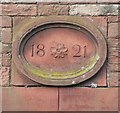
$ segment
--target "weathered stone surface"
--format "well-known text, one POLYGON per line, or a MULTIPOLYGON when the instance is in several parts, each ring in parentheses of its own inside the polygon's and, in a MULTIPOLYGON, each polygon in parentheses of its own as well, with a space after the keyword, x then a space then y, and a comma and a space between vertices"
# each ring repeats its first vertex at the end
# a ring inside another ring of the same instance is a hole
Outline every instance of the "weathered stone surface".
POLYGON ((2 28, 2 42, 5 43, 11 43, 11 28, 2 28))
POLYGON ((12 45, 10 44, 2 44, 2 53, 8 53, 12 51, 12 45))
POLYGON ((119 56, 120 50, 116 49, 109 49, 108 52, 109 52, 109 56, 119 56))
MULTIPOLYGON (((2 4, 0 4, 0 15, 2 15, 2 4)), ((0 19, 1 19, 1 18, 0 17, 0 19)), ((1 23, 1 22, 0 21, 0 23, 1 23)))
POLYGON ((49 3, 55 3, 64 2, 68 3, 66 2, 71 3, 96 3, 96 0, 28 0, 30 1, 26 0, 2 0, 2 3, 11 3, 9 2, 16 3, 22 3, 20 2, 25 3, 33 3, 38 2, 47 3, 51 4, 49 3))
POLYGON ((2 26, 0 27, 11 27, 11 18, 7 16, 2 16, 2 26))
POLYGON ((10 71, 10 67, 3 67, 0 69, 1 73, 0 71, 1 74, 0 75, 0 86, 8 86, 9 84, 10 71))
POLYGON ((11 53, 9 52, 5 53, 3 53, 2 56, 2 65, 5 66, 10 66, 11 64, 11 53))
POLYGON ((118 63, 113 63, 108 65, 110 66, 108 68, 110 72, 120 72, 120 69, 118 63))
POLYGON ((49 3, 47 4, 54 3, 58 3, 62 0, 36 0, 37 2, 42 3, 49 3))
POLYGON ((108 25, 108 37, 111 38, 111 37, 114 38, 118 37, 118 26, 120 23, 111 23, 109 24, 108 25))
MULTIPOLYGON (((30 86, 28 85, 33 86, 43 86, 40 84, 35 82, 28 78, 24 75, 19 72, 13 64, 12 67, 12 73, 11 84, 13 85, 17 85, 22 86, 20 85, 24 86, 22 85, 27 86, 25 85, 30 86)), ((76 87, 78 87, 91 86, 93 82, 94 83, 98 85, 96 86, 106 86, 106 63, 101 69, 95 76, 88 80, 80 84, 76 85, 76 87)))
POLYGON ((120 44, 119 39, 108 39, 108 47, 111 48, 119 48, 120 46, 120 44))
POLYGON ((0 54, 2 54, 2 42, 0 42, 0 54))
POLYGON ((41 15, 68 15, 68 10, 69 10, 67 5, 47 5, 39 4, 38 7, 38 14, 41 15))
POLYGON ((30 88, 23 88, 17 87, 19 88, 3 88, 2 91, 2 107, 3 111, 57 111, 58 109, 58 88, 48 88, 46 87, 42 88, 44 87, 34 88, 36 87, 30 88))
MULTIPOLYGON (((2 28, 0 26, 0 42, 2 42, 2 28)), ((1 24, 1 23, 0 22, 0 24, 1 24)))
POLYGON ((96 3, 96 0, 60 0, 60 2, 63 2, 71 4, 72 3, 96 3))
POLYGON ((0 52, 0 70, 2 66, 2 54, 0 52))
POLYGON ((82 87, 87 86, 91 86, 91 88, 94 83, 96 86, 97 87, 102 86, 106 86, 107 85, 106 82, 107 82, 106 79, 107 74, 106 71, 106 63, 105 63, 102 68, 101 68, 97 74, 96 74, 91 78, 87 80, 82 83, 77 85, 78 88, 79 86, 82 87))
POLYGON ((99 89, 95 88, 60 88, 59 91, 60 92, 59 97, 60 95, 59 102, 60 102, 59 105, 60 111, 118 111, 118 89, 116 88, 97 88, 99 89))
POLYGON ((109 59, 109 63, 119 63, 119 59, 120 57, 118 56, 110 56, 109 59))
POLYGON ((97 3, 116 3, 120 2, 120 0, 97 0, 97 3))
POLYGON ((120 80, 119 76, 120 72, 112 72, 110 73, 109 74, 109 78, 110 76, 109 83, 110 81, 110 86, 119 86, 118 81, 120 81, 120 80))
POLYGON ((104 35, 106 39, 107 37, 107 17, 103 16, 93 17, 89 16, 86 18, 89 18, 94 25, 99 29, 100 29, 100 30, 104 35))
POLYGON ((108 16, 108 22, 110 23, 114 22, 118 22, 118 16, 108 16))
POLYGON ((98 4, 90 5, 92 4, 88 4, 86 5, 71 5, 70 8, 69 14, 72 15, 118 15, 118 5, 105 5, 101 4, 103 5, 98 4))
POLYGON ((2 4, 2 15, 36 15, 36 5, 34 4, 2 4))
POLYGON ((20 86, 24 86, 22 85, 27 86, 41 86, 41 84, 39 84, 33 81, 18 71, 14 65, 13 63, 12 66, 12 71, 11 84, 13 85, 20 86))
POLYGON ((30 1, 26 0, 1 0, 2 3, 34 3, 38 1, 40 0, 28 0, 30 1))

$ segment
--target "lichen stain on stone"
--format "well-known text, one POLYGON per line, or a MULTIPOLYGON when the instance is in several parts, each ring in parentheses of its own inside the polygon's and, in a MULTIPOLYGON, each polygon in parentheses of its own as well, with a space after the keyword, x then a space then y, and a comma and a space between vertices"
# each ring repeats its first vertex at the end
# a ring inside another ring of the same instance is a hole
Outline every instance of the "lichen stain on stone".
POLYGON ((81 76, 86 73, 87 73, 93 68, 94 68, 98 60, 99 55, 95 54, 97 55, 93 57, 89 60, 89 62, 85 67, 83 70, 73 71, 70 70, 69 72, 63 72, 65 73, 57 72, 54 71, 50 73, 45 71, 38 68, 35 68, 31 66, 26 62, 23 63, 25 64, 23 64, 27 72, 35 76, 38 76, 44 78, 48 78, 57 79, 55 78, 60 79, 65 79, 73 77, 81 76), (48 76, 51 74, 53 76, 48 76))

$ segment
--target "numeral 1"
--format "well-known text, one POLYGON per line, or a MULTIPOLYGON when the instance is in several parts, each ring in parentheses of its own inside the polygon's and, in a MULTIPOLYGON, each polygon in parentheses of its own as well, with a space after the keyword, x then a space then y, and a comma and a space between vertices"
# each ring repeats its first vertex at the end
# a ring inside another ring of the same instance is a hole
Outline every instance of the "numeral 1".
POLYGON ((84 48, 84 57, 86 57, 86 54, 87 46, 82 47, 84 48))
POLYGON ((33 57, 34 55, 34 45, 35 47, 34 43, 31 48, 32 48, 32 52, 31 56, 33 57))

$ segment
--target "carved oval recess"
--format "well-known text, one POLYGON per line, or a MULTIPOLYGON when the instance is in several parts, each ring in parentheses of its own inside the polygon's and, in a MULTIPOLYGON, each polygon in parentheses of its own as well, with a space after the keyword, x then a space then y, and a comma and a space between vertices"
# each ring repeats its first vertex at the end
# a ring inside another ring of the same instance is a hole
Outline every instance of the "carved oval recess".
POLYGON ((31 29, 18 40, 15 41, 14 48, 15 49, 14 54, 15 59, 14 62, 16 65, 18 70, 31 79, 39 83, 47 85, 54 85, 58 86, 58 85, 62 86, 67 85, 77 84, 86 80, 95 75, 102 66, 105 60, 106 56, 106 43, 103 35, 99 36, 99 31, 98 35, 94 35, 94 32, 92 32, 86 27, 72 22, 60 21, 55 21, 53 22, 48 22, 41 25, 39 25, 31 29))

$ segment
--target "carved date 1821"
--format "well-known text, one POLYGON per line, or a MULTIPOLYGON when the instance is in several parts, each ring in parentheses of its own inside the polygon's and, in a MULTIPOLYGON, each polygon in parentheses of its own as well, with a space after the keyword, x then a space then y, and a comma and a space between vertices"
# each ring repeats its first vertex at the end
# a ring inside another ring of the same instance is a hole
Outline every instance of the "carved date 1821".
MULTIPOLYGON (((51 54, 54 58, 64 58, 67 54, 68 56, 68 49, 64 44, 60 43, 56 44, 56 46, 50 48, 51 54)), ((73 57, 86 57, 87 51, 87 46, 86 45, 82 47, 81 45, 77 44, 73 45, 72 44, 72 48, 71 46, 73 53, 73 57), (83 51, 83 54, 81 54, 81 51, 83 51)), ((32 44, 31 49, 31 56, 34 57, 36 55, 40 57, 42 57, 46 54, 45 49, 45 45, 43 44, 32 44)))

